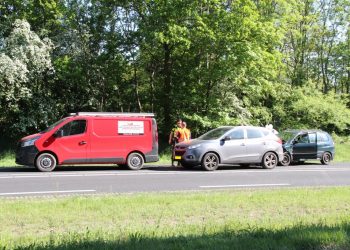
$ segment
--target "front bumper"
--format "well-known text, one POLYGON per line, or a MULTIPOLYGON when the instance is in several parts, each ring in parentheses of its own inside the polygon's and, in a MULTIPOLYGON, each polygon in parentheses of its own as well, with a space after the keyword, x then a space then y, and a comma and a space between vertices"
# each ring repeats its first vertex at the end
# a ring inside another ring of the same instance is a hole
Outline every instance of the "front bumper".
POLYGON ((201 159, 202 153, 195 149, 175 149, 175 151, 174 160, 186 163, 192 165, 198 165, 201 163, 201 159))
POLYGON ((35 145, 26 147, 21 147, 19 144, 16 151, 16 163, 20 165, 26 165, 33 166, 36 157, 39 152, 35 145))

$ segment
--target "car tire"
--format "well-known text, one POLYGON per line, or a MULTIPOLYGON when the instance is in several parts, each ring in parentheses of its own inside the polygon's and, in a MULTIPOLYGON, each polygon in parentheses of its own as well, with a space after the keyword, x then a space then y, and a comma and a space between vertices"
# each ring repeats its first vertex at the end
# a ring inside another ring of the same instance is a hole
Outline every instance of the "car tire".
POLYGON ((332 158, 330 153, 328 152, 326 152, 322 155, 321 162, 323 165, 328 165, 330 163, 331 159, 332 158))
POLYGON ((138 153, 131 153, 127 158, 127 165, 130 170, 138 170, 142 168, 144 163, 144 160, 142 155, 138 153))
POLYGON ((265 169, 272 169, 276 167, 278 162, 278 158, 276 154, 272 152, 268 152, 263 156, 262 163, 262 167, 265 169))
POLYGON ((35 166, 39 171, 44 172, 49 172, 53 171, 56 167, 57 163, 56 159, 54 155, 50 153, 42 153, 36 158, 35 162, 35 166))
POLYGON ((282 161, 280 162, 281 166, 289 166, 291 163, 291 158, 290 154, 286 152, 287 153, 284 153, 282 161))
POLYGON ((218 168, 219 164, 219 156, 214 153, 207 153, 203 156, 202 160, 201 165, 204 170, 209 171, 214 171, 218 168))

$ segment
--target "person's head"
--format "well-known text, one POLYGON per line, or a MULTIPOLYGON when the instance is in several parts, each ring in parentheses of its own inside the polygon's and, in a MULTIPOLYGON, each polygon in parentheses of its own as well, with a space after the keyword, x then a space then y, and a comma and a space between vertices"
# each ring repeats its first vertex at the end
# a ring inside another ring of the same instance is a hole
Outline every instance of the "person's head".
POLYGON ((178 119, 176 123, 177 125, 177 127, 182 127, 182 122, 183 124, 182 119, 178 119))
POLYGON ((182 127, 185 128, 187 127, 187 124, 184 120, 182 123, 182 127))

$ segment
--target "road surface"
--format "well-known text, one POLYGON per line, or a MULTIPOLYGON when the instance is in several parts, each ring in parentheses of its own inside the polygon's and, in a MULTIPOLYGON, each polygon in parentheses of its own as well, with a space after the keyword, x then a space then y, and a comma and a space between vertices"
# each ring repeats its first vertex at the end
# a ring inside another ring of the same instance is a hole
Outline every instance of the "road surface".
POLYGON ((149 192, 182 191, 214 190, 221 189, 254 188, 312 187, 337 186, 350 186, 350 163, 336 163, 326 166, 317 163, 284 167, 278 167, 272 170, 261 169, 260 167, 241 168, 233 166, 224 166, 213 172, 207 172, 200 169, 186 170, 180 167, 176 168, 167 166, 147 166, 139 171, 122 170, 112 166, 87 166, 61 167, 50 173, 37 172, 35 168, 0 168, 0 197, 35 196, 87 194, 126 193, 149 192))

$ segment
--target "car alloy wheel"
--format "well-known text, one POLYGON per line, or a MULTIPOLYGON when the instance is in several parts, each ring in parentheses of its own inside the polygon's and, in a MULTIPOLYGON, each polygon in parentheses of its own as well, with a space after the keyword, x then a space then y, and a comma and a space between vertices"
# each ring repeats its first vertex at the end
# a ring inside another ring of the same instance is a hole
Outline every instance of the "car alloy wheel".
POLYGON ((268 169, 272 169, 276 167, 278 162, 278 159, 275 153, 271 152, 268 152, 264 155, 262 163, 263 168, 268 169))
POLYGON ((205 154, 202 160, 202 164, 201 164, 203 169, 209 171, 214 171, 218 168, 219 162, 219 157, 214 153, 209 153, 205 154))

